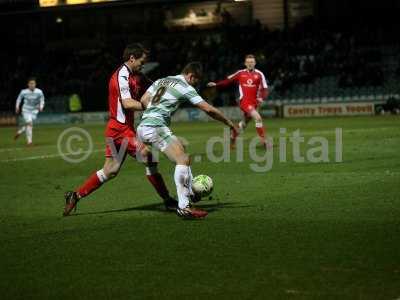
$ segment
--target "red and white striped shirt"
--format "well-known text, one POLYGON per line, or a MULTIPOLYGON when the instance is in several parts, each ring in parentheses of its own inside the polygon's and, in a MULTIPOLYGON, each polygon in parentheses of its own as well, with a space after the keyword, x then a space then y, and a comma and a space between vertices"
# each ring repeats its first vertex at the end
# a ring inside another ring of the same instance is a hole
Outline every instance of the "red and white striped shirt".
POLYGON ((109 115, 110 121, 117 121, 123 127, 128 127, 133 129, 134 115, 133 110, 126 110, 122 105, 121 100, 130 98, 133 99, 139 99, 140 95, 139 94, 141 90, 140 83, 140 78, 134 75, 128 67, 124 64, 114 72, 109 81, 109 92, 108 96, 109 108, 109 115))

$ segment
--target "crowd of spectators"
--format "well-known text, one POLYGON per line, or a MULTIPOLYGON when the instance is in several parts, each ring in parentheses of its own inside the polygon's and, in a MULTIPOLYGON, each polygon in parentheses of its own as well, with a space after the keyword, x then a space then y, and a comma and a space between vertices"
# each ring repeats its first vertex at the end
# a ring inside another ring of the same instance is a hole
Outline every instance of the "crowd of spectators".
MULTIPOLYGON (((148 75, 153 78, 179 73, 185 63, 192 60, 202 61, 206 73, 203 83, 223 78, 241 67, 244 55, 251 52, 256 55, 258 63, 257 67, 265 73, 276 94, 284 95, 296 83, 312 84, 317 78, 325 76, 336 76, 340 87, 371 85, 382 85, 384 81, 384 73, 381 66, 382 54, 378 48, 385 44, 395 44, 396 42, 384 34, 384 30, 376 30, 372 32, 362 27, 350 28, 345 30, 322 28, 310 19, 287 31, 279 30, 272 31, 257 22, 247 26, 228 24, 212 29, 201 30, 193 27, 173 32, 140 33, 135 36, 127 32, 116 35, 99 32, 89 38, 82 37, 42 44, 28 49, 1 50, 0 54, 3 64, 0 74, 0 104, 2 110, 12 110, 15 98, 20 88, 24 86, 27 77, 33 75, 37 77, 39 86, 43 88, 47 97, 77 93, 82 97, 84 110, 105 110, 107 106, 107 82, 111 73, 119 64, 123 47, 129 42, 140 41, 146 44, 151 50, 151 60, 159 62, 159 67, 148 75)), ((234 103, 234 98, 228 92, 217 97, 211 97, 215 105, 228 105, 234 103)))

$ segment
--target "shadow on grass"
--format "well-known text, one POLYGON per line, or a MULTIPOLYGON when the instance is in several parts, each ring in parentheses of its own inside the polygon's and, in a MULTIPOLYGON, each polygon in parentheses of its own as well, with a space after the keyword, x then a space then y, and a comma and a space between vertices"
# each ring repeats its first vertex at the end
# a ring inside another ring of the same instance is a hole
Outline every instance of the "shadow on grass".
MULTIPOLYGON (((121 212, 138 211, 157 211, 161 213, 175 213, 173 212, 168 212, 162 203, 155 203, 139 206, 126 208, 110 210, 100 211, 96 212, 78 213, 71 215, 72 216, 95 215, 100 214, 117 213, 121 212)), ((215 202, 213 203, 203 203, 195 206, 205 210, 210 213, 216 212, 221 209, 233 209, 250 207, 250 205, 240 205, 239 203, 231 202, 215 202)))

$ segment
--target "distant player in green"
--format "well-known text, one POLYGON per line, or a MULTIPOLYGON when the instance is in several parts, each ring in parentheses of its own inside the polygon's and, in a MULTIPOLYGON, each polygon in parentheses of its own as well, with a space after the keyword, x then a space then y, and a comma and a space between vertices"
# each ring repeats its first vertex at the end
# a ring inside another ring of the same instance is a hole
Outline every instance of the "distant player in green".
POLYGON ((237 133, 237 129, 231 120, 225 117, 223 113, 202 99, 193 86, 196 86, 202 75, 202 67, 200 63, 196 62, 192 62, 185 66, 181 75, 167 77, 158 80, 151 85, 141 99, 142 104, 146 108, 143 114, 142 119, 137 129, 137 136, 139 140, 145 144, 155 147, 165 154, 170 160, 176 163, 174 178, 177 189, 177 193, 179 201, 177 212, 178 215, 185 218, 202 218, 206 216, 208 212, 190 207, 190 197, 194 195, 191 188, 192 178, 189 155, 185 153, 184 147, 181 143, 173 134, 169 128, 171 121, 171 117, 181 104, 188 101, 208 114, 212 118, 221 122, 230 127, 233 132, 237 133))
POLYGON ((41 89, 36 87, 36 79, 32 77, 27 81, 28 88, 22 89, 16 101, 16 106, 15 111, 17 115, 21 112, 23 117, 24 122, 21 128, 17 132, 14 137, 16 141, 22 133, 26 132, 27 145, 30 146, 32 145, 32 140, 33 122, 36 120, 38 113, 43 111, 45 102, 44 101, 44 95, 41 89), (20 108, 22 103, 22 109, 20 108))

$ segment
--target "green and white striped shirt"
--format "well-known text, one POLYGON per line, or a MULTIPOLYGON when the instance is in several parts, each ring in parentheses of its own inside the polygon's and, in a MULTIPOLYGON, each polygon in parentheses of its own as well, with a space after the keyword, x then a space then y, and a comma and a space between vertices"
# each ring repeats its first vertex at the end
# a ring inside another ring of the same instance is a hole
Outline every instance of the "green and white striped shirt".
POLYGON ((149 87, 147 91, 151 96, 151 100, 143 114, 140 124, 141 125, 156 127, 161 126, 169 126, 171 121, 171 117, 178 108, 180 104, 189 101, 195 105, 205 100, 202 99, 202 98, 190 84, 188 84, 183 75, 179 75, 175 76, 171 76, 160 79, 156 81, 149 87))

